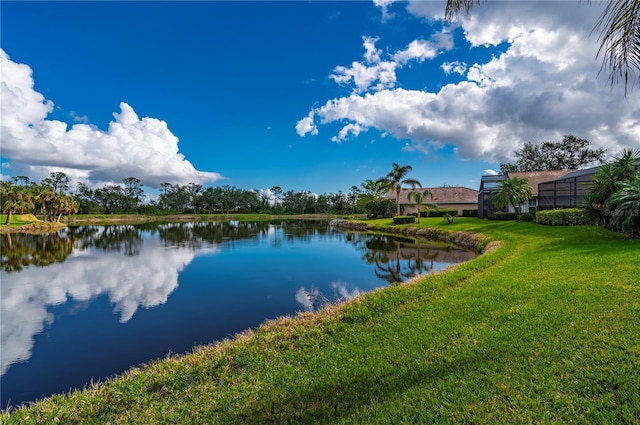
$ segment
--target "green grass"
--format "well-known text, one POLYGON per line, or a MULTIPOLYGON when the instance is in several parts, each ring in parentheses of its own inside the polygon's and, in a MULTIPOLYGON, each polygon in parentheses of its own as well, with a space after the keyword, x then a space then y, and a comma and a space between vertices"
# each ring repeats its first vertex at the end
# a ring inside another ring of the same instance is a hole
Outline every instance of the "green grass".
POLYGON ((383 230, 413 227, 435 227, 449 231, 471 231, 501 242, 499 248, 451 270, 425 278, 415 284, 394 286, 366 295, 337 309, 269 322, 228 342, 195 349, 193 354, 155 362, 88 390, 50 398, 0 417, 5 424, 52 423, 117 424, 181 423, 241 424, 325 423, 329 424, 386 423, 533 423, 640 424, 640 240, 629 240, 601 228, 589 226, 549 227, 531 223, 493 222, 461 217, 448 226, 440 218, 422 219, 420 223, 394 227, 390 219, 372 221, 383 230))
MULTIPOLYGON (((11 221, 9 225, 12 226, 17 226, 34 223, 40 222, 41 221, 31 214, 12 214, 11 221)), ((7 218, 7 214, 0 214, 0 224, 4 225, 7 218)))

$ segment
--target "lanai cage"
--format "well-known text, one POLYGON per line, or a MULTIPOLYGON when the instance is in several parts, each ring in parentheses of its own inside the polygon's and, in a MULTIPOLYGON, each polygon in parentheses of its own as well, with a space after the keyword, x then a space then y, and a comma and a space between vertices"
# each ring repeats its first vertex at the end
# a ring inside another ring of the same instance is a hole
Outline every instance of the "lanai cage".
POLYGON ((586 192, 588 191, 595 175, 600 167, 595 167, 587 169, 572 172, 558 179, 551 181, 538 184, 538 210, 542 210, 560 208, 572 208, 582 206, 586 192))
POLYGON ((497 210, 493 204, 492 201, 493 196, 498 192, 498 182, 507 178, 505 175, 486 175, 481 177, 481 183, 478 195, 478 217, 482 219, 486 218, 493 214, 497 210))

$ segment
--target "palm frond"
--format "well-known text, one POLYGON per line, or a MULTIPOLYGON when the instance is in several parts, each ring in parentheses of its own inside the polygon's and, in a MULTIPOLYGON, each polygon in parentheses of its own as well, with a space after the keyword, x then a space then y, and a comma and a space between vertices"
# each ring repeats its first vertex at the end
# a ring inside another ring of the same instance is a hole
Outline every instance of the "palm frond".
POLYGON ((445 20, 450 21, 461 14, 461 13, 468 14, 475 4, 480 3, 480 0, 448 0, 446 4, 445 13, 445 20))
POLYGON ((601 43, 596 57, 604 56, 601 70, 609 68, 610 74, 609 80, 612 86, 621 80, 624 82, 626 96, 629 88, 640 82, 640 0, 620 0, 608 2, 593 30, 601 29, 600 38, 601 43), (638 73, 638 79, 634 76, 638 73))

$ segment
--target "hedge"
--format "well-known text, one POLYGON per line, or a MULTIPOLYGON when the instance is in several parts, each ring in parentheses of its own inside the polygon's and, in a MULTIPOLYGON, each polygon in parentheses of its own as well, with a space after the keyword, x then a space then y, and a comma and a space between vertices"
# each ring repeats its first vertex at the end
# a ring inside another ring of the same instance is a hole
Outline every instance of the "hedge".
POLYGON ((476 209, 463 209, 462 212, 462 217, 478 217, 478 210, 476 209))
POLYGON ((517 218, 517 213, 513 212, 514 213, 508 212, 495 212, 488 217, 488 219, 493 220, 516 220, 517 218))
POLYGON ((534 221, 535 217, 534 214, 528 213, 522 213, 520 217, 520 221, 527 222, 529 222, 534 221))
MULTIPOLYGON (((455 216, 457 215, 457 211, 456 209, 446 208, 441 208, 443 209, 425 211, 421 211, 420 216, 423 217, 442 217, 447 214, 452 215, 450 216, 455 216)), ((476 211, 476 217, 477 215, 477 209, 476 211)))
POLYGON ((568 208, 566 209, 543 210, 536 213, 536 222, 545 225, 581 225, 591 223, 588 216, 584 209, 578 208, 568 208))
POLYGON ((393 219, 394 224, 405 224, 414 223, 416 218, 415 216, 394 216, 393 219))

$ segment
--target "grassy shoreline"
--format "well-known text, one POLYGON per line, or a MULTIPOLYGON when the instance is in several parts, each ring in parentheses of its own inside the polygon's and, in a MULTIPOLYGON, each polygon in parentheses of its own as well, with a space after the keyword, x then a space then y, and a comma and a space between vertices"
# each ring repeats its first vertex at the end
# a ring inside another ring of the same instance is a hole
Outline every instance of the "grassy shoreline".
POLYGON ((392 286, 318 313, 274 320, 225 342, 195 348, 193 354, 156 361, 85 391, 49 398, 25 408, 0 415, 0 421, 7 424, 72 423, 527 423, 640 423, 640 260, 640 240, 631 240, 594 226, 548 227, 531 223, 495 222, 461 218, 447 226, 439 219, 422 219, 420 224, 396 226, 389 219, 367 222, 378 230, 395 232, 432 228, 442 232, 471 232, 502 243, 499 248, 450 270, 415 281, 412 285, 392 286))

